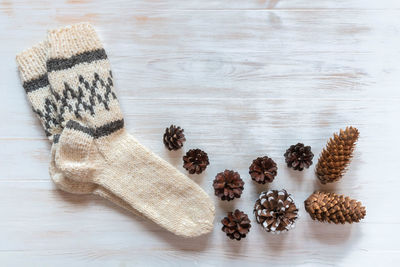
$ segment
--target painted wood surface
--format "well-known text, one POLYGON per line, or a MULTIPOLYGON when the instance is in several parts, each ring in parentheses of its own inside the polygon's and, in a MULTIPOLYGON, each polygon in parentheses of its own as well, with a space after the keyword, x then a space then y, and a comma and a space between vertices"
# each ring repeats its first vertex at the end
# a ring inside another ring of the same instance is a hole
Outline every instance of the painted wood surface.
POLYGON ((0 92, 2 101, 0 111, 0 266, 131 266, 206 266, 283 265, 394 266, 400 259, 400 216, 396 209, 400 178, 398 170, 400 95, 400 2, 393 0, 376 1, 356 0, 318 1, 296 0, 291 1, 277 0, 154 1, 146 0, 118 1, 51 1, 0 1, 0 92), (166 232, 147 220, 132 215, 95 196, 79 196, 60 192, 51 182, 47 171, 50 147, 37 120, 29 107, 19 80, 14 55, 44 38, 47 29, 81 21, 90 21, 95 25, 104 43, 112 64, 118 94, 129 131, 143 143, 183 172, 181 157, 185 151, 169 152, 163 147, 161 139, 164 128, 173 123, 184 127, 188 142, 183 149, 200 148, 208 152, 211 163, 205 174, 189 176, 209 193, 216 205, 215 231, 209 235, 194 239, 181 239, 166 232), (266 233, 254 223, 247 238, 239 242, 228 240, 221 231, 220 221, 228 211, 239 208, 251 215, 255 200, 260 192, 269 189, 286 189, 293 194, 301 215, 296 229, 284 235, 276 236, 266 233), (357 126, 361 133, 353 161, 346 176, 339 183, 323 186, 316 181, 312 168, 301 173, 285 168, 283 154, 287 147, 298 142, 309 144, 317 157, 330 135, 347 125, 357 126), (330 225, 313 222, 304 210, 303 202, 316 188, 349 195, 362 201, 367 207, 367 218, 356 225, 330 225), (212 181, 216 173, 226 169, 238 170, 246 182, 242 198, 224 204, 213 196, 212 181), (272 184, 264 186, 254 185, 247 172, 252 159, 269 154, 278 164, 278 176, 272 184))

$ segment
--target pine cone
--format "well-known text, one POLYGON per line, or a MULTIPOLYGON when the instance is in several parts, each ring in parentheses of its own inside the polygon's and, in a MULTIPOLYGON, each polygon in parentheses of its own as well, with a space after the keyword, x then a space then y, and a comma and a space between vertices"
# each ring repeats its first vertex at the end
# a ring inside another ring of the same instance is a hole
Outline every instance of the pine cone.
POLYGON ((286 190, 269 190, 268 192, 266 191, 262 192, 259 197, 255 204, 254 211, 257 222, 268 232, 276 233, 278 234, 284 231, 287 231, 295 227, 295 221, 298 217, 298 210, 290 194, 287 193, 286 190))
POLYGON ((225 170, 225 171, 217 174, 214 181, 213 182, 213 186, 215 191, 215 195, 221 198, 221 200, 225 200, 229 201, 234 199, 235 198, 240 198, 241 195, 244 188, 244 182, 240 177, 239 173, 229 170, 225 170))
POLYGON ((339 136, 335 133, 333 138, 328 141, 327 146, 323 150, 316 166, 316 174, 322 184, 334 182, 338 180, 343 176, 350 161, 351 160, 356 141, 358 140, 359 133, 357 129, 350 126, 344 130, 340 130, 339 136))
POLYGON ((193 173, 199 174, 203 172, 209 164, 209 159, 207 153, 199 149, 190 149, 183 158, 184 163, 183 166, 186 170, 188 170, 190 174, 195 174, 193 173))
POLYGON ((302 171, 305 168, 309 168, 309 166, 313 164, 312 160, 314 156, 314 155, 311 151, 311 147, 309 146, 304 146, 304 144, 300 143, 299 143, 295 145, 292 145, 287 149, 285 154, 284 154, 287 165, 290 169, 290 167, 296 170, 302 171))
POLYGON ((181 148, 186 140, 184 134, 184 129, 181 129, 181 127, 177 127, 174 125, 172 125, 168 128, 166 128, 163 138, 163 141, 168 150, 177 150, 181 148))
POLYGON ((264 184, 267 182, 272 182, 277 174, 277 166, 275 162, 270 158, 266 156, 262 157, 259 157, 253 161, 250 167, 249 168, 249 173, 254 181, 260 184, 264 184))
POLYGON ((222 231, 224 231, 230 239, 242 240, 241 239, 241 238, 245 238, 248 233, 250 228, 251 228, 250 220, 248 217, 248 215, 241 211, 237 209, 233 212, 229 212, 227 217, 226 217, 220 222, 223 224, 222 231))
POLYGON ((343 224, 346 222, 350 223, 357 222, 364 218, 366 214, 366 210, 362 203, 353 199, 351 199, 342 195, 338 195, 334 193, 314 192, 305 202, 305 209, 310 215, 313 220, 317 220, 321 222, 326 222, 338 224, 340 223, 343 224))

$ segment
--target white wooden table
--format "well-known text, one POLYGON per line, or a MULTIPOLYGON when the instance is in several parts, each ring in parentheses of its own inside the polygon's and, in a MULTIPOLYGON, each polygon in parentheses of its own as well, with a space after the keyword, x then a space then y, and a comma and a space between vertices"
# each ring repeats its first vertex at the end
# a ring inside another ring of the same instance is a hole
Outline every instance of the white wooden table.
POLYGON ((400 147, 400 1, 394 0, 281 0, 201 0, 183 1, 173 0, 87 1, 81 0, 59 1, 0 0, 0 266, 116 266, 143 265, 147 266, 212 265, 222 266, 287 265, 394 266, 400 259, 400 214, 397 209, 400 183, 398 151, 400 147), (112 64, 118 93, 129 131, 143 143, 182 171, 182 152, 167 152, 161 141, 164 129, 172 123, 184 127, 187 139, 184 149, 200 148, 208 152, 211 163, 205 174, 189 176, 210 194, 216 205, 215 231, 207 236, 187 240, 176 237, 144 219, 135 216, 95 196, 76 196, 57 190, 50 180, 47 168, 50 147, 38 122, 31 111, 18 77, 15 59, 17 53, 43 39, 47 29, 87 20, 95 25, 104 43, 112 64), (248 213, 253 221, 252 209, 259 192, 268 189, 287 189, 294 196, 301 215, 296 228, 287 234, 277 236, 266 233, 254 222, 247 238, 239 242, 229 240, 221 231, 220 221, 228 211, 239 208, 248 213), (354 159, 345 177, 337 183, 322 187, 315 179, 313 167, 303 172, 292 171, 285 166, 283 155, 287 147, 300 141, 311 146, 316 158, 330 136, 346 125, 357 126, 361 134, 354 159), (349 195, 362 201, 367 206, 367 216, 361 223, 353 225, 329 225, 312 221, 304 209, 303 202, 316 188, 349 195), (239 171, 246 183, 242 198, 228 203, 220 201, 213 195, 212 182, 216 173, 226 169, 239 171), (278 176, 271 185, 259 186, 252 182, 248 174, 248 168, 253 158, 269 154, 278 164, 278 176))

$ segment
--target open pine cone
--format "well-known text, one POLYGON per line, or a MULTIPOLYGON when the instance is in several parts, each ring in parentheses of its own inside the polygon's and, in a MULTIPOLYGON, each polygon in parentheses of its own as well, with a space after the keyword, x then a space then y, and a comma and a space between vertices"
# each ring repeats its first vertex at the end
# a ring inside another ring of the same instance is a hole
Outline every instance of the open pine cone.
POLYGON ((270 158, 266 156, 262 157, 259 157, 253 161, 250 167, 249 168, 249 173, 254 181, 260 184, 264 184, 267 182, 272 182, 277 174, 277 166, 275 162, 270 158))
POLYGON ((310 195, 308 199, 304 201, 306 211, 308 212, 313 220, 317 220, 321 222, 326 222, 338 224, 358 222, 366 216, 366 210, 362 203, 353 199, 351 199, 342 195, 338 195, 334 193, 326 193, 317 191, 310 195))
POLYGON ((183 166, 186 170, 188 170, 190 174, 195 174, 193 173, 199 174, 203 172, 209 164, 209 159, 207 153, 199 149, 190 149, 183 158, 184 163, 183 166))
POLYGON ((163 136, 163 141, 168 150, 177 150, 181 148, 186 140, 184 134, 184 129, 181 129, 181 127, 173 125, 171 125, 168 129, 167 127, 163 136))
POLYGON ((226 217, 220 222, 223 224, 222 231, 224 231, 230 239, 242 240, 241 239, 241 238, 245 238, 248 233, 250 228, 251 228, 250 220, 248 217, 248 215, 241 211, 237 209, 233 212, 229 212, 227 217, 226 217))
POLYGON ((244 188, 244 182, 240 177, 239 173, 231 170, 225 170, 225 171, 217 174, 214 181, 213 182, 213 186, 215 191, 215 195, 221 198, 221 200, 225 200, 229 201, 234 199, 235 198, 240 198, 241 195, 244 188))
POLYGON ((351 160, 356 141, 358 140, 359 134, 358 130, 355 128, 350 126, 343 130, 341 128, 339 135, 335 133, 333 137, 328 142, 326 147, 321 153, 320 157, 316 166, 316 174, 322 184, 330 183, 339 180, 343 176, 350 161, 351 160))
POLYGON ((278 234, 282 232, 287 231, 295 227, 295 221, 298 217, 298 210, 293 200, 286 190, 269 190, 268 192, 266 191, 262 192, 259 197, 255 204, 254 209, 256 220, 267 232, 276 233, 278 234))
POLYGON ((284 153, 286 164, 287 162, 287 166, 293 168, 294 170, 298 170, 301 171, 305 168, 309 168, 309 166, 313 164, 312 160, 314 156, 314 155, 311 151, 311 147, 309 146, 304 146, 304 144, 300 143, 299 143, 295 145, 292 145, 287 149, 285 155, 284 153))

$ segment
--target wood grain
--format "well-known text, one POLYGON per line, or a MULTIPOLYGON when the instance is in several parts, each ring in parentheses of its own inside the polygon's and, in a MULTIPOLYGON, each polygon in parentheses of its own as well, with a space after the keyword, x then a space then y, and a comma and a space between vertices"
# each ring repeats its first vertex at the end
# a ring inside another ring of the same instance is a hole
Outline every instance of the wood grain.
POLYGON ((35 1, 0 1, 0 91, 3 102, 0 106, 0 266, 137 266, 207 266, 280 265, 395 266, 400 259, 399 231, 400 216, 395 210, 399 181, 397 155, 400 146, 398 117, 400 113, 400 49, 400 2, 392 0, 377 1, 345 0, 332 1, 279 0, 152 1, 146 0, 124 1, 35 1), (96 26, 111 60, 118 94, 129 131, 143 143, 183 172, 181 157, 185 151, 167 152, 160 140, 165 127, 173 123, 184 127, 187 139, 184 149, 200 148, 208 152, 211 163, 205 174, 189 176, 213 197, 217 211, 214 233, 195 239, 180 239, 162 230, 152 223, 130 214, 95 196, 78 196, 60 192, 51 182, 47 171, 50 147, 36 118, 30 109, 19 80, 15 62, 15 54, 44 38, 47 29, 82 21, 90 21, 96 26), (266 233, 254 223, 248 237, 240 242, 229 241, 220 230, 220 221, 226 212, 239 208, 251 215, 254 202, 259 193, 267 188, 276 189, 284 188, 293 194, 301 215, 296 229, 284 235, 274 236, 266 233), (282 154, 289 145, 299 142, 311 145, 316 158, 332 133, 347 125, 357 126, 361 134, 353 161, 345 177, 337 184, 322 186, 316 181, 312 168, 300 173, 286 168, 282 154), (367 218, 356 225, 326 225, 311 221, 303 207, 303 202, 316 188, 349 195, 362 201, 367 207, 367 218), (226 168, 239 171, 245 181, 245 189, 242 198, 225 204, 214 197, 211 184, 215 174, 226 168), (278 164, 278 176, 271 185, 259 186, 253 183, 248 174, 248 168, 253 158, 269 154, 278 164))

